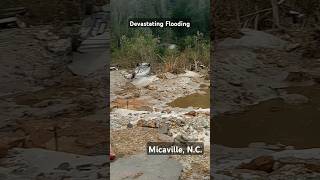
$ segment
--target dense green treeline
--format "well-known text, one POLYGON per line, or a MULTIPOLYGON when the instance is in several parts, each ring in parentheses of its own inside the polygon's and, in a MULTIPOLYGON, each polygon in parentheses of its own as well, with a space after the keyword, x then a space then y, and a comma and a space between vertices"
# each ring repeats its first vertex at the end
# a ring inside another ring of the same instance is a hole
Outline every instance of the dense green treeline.
POLYGON ((188 29, 184 29, 178 28, 173 29, 163 28, 165 29, 157 28, 152 28, 153 35, 156 37, 160 37, 162 41, 166 42, 171 41, 171 43, 178 43, 173 41, 178 41, 178 39, 190 35, 195 35, 198 31, 206 36, 210 35, 209 34, 210 4, 210 0, 129 0, 112 0, 111 5, 112 32, 112 36, 113 44, 119 45, 120 38, 124 35, 128 37, 132 37, 135 33, 135 31, 139 31, 142 29, 132 28, 128 28, 128 19, 133 18, 190 18, 192 25, 192 27, 188 29))
POLYGON ((111 0, 112 40, 112 62, 125 67, 132 67, 138 62, 149 62, 155 67, 156 71, 178 73, 187 69, 198 69, 198 67, 208 67, 210 56, 210 44, 209 46, 210 32, 209 28, 210 20, 210 0, 122 0, 111 0), (179 19, 183 20, 188 19, 191 23, 191 28, 162 28, 158 27, 154 28, 128 28, 128 20, 133 18, 166 18, 179 19))

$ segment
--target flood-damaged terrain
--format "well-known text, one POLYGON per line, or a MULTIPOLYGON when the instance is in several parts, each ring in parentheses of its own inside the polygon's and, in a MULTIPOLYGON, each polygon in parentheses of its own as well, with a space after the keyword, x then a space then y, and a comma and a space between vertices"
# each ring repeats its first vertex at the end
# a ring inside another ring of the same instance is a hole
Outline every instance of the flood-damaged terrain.
POLYGON ((111 144, 114 151, 120 158, 111 164, 111 179, 120 179, 126 177, 132 178, 136 177, 148 179, 209 179, 210 146, 210 96, 209 89, 210 83, 207 77, 207 73, 201 72, 186 71, 180 74, 165 73, 153 74, 144 77, 132 79, 126 79, 127 70, 121 70, 115 71, 111 71, 110 75, 111 97, 111 111, 110 115, 111 137, 111 144), (203 155, 192 155, 154 156, 146 155, 146 146, 147 142, 203 142, 205 145, 205 151, 203 155), (167 157, 171 160, 170 166, 165 164, 167 157), (132 166, 124 165, 131 162, 132 166), (123 169, 120 170, 121 165, 123 165, 123 169), (159 172, 169 172, 163 174, 159 172))
MULTIPOLYGON (((84 41, 78 46, 74 46, 74 32, 80 32, 81 26, 76 24, 63 27, 57 31, 56 27, 45 25, 20 28, 6 28, 0 29, 0 80, 1 84, 0 95, 0 159, 0 179, 63 179, 67 178, 74 179, 104 179, 108 176, 108 160, 107 155, 108 143, 106 109, 106 87, 107 77, 105 67, 108 58, 107 36, 98 43, 93 38, 99 37, 99 33, 93 36, 94 30, 90 31, 91 34, 86 36, 84 41), (81 62, 89 56, 95 60, 85 65, 91 71, 81 74, 81 62), (96 46, 90 48, 90 43, 96 46), (75 52, 73 48, 80 49, 75 52)), ((98 26, 93 26, 100 31, 102 23, 98 26)), ((96 21, 92 17, 93 25, 97 25, 96 21)), ((102 35, 109 30, 103 28, 102 35)))
POLYGON ((218 43, 215 52, 213 74, 214 99, 213 108, 214 115, 213 120, 214 127, 212 133, 213 140, 212 149, 213 163, 211 167, 211 174, 215 179, 318 179, 320 175, 318 170, 320 155, 318 135, 320 113, 319 108, 319 96, 320 58, 319 53, 316 49, 319 45, 319 32, 315 30, 291 29, 284 32, 271 31, 267 32, 243 29, 241 37, 237 39, 233 38, 226 38, 218 43))

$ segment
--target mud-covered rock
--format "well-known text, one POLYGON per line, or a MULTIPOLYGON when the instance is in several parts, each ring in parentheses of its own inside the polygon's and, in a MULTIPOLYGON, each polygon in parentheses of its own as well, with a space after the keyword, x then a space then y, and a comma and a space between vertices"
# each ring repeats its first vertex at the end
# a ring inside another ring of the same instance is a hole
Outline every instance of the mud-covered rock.
POLYGON ((253 160, 248 163, 241 164, 238 168, 241 169, 246 169, 258 171, 264 171, 268 173, 272 172, 273 171, 273 167, 275 162, 272 156, 262 156, 253 160))
POLYGON ((285 103, 290 104, 298 105, 299 104, 304 104, 309 102, 309 98, 308 98, 305 96, 298 94, 284 94, 286 95, 282 95, 281 97, 284 101, 285 103))
POLYGON ((155 120, 144 120, 142 119, 138 121, 137 124, 138 127, 142 127, 155 128, 159 128, 159 123, 155 120))
POLYGON ((58 39, 60 40, 52 41, 48 42, 47 47, 49 51, 58 55, 64 55, 70 53, 72 49, 71 44, 71 40, 69 39, 58 39))

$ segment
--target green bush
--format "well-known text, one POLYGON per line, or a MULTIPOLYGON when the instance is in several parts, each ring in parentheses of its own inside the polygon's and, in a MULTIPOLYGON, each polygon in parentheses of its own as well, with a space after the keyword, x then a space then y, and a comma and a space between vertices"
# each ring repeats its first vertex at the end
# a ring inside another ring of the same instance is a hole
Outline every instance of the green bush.
POLYGON ((180 73, 187 69, 192 69, 192 67, 198 67, 200 64, 208 66, 210 61, 210 49, 209 40, 205 39, 201 33, 197 33, 197 35, 192 36, 188 36, 185 38, 180 40, 178 44, 179 48, 171 49, 167 48, 168 43, 160 44, 159 38, 155 38, 150 30, 140 31, 135 32, 133 36, 129 38, 123 35, 120 40, 120 48, 114 48, 112 53, 112 57, 113 63, 118 64, 124 68, 132 68, 137 64, 135 63, 146 62, 151 63, 154 68, 154 71, 159 72, 159 71, 164 72, 180 73))
POLYGON ((158 39, 153 37, 152 33, 150 31, 140 32, 142 31, 137 31, 132 38, 129 38, 125 36, 122 36, 120 40, 120 46, 122 47, 113 50, 112 54, 112 58, 113 62, 121 65, 125 67, 131 67, 140 62, 145 62, 152 63, 158 59, 157 55, 158 51, 157 47, 158 41, 158 39))

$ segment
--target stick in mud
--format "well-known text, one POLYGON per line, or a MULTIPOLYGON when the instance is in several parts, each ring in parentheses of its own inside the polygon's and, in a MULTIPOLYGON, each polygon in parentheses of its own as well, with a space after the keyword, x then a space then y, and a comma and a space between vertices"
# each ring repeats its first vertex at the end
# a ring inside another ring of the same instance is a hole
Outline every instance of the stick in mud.
POLYGON ((128 109, 129 102, 128 98, 126 101, 127 109, 128 109))
POLYGON ((54 128, 54 132, 55 146, 55 151, 58 151, 58 136, 57 131, 57 127, 55 124, 54 128))

